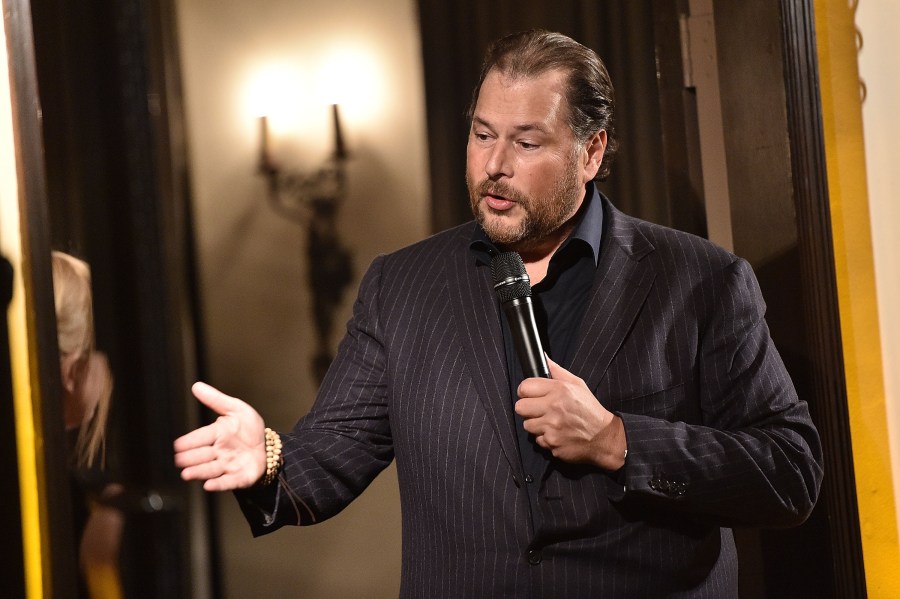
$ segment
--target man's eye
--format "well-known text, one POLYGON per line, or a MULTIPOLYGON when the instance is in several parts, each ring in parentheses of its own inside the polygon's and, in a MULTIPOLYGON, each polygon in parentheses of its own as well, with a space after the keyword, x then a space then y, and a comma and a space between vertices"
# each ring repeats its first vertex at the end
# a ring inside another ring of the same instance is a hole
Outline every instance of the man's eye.
POLYGON ((485 133, 476 133, 478 132, 474 133, 475 138, 480 141, 486 141, 489 139, 489 135, 485 133))
POLYGON ((520 147, 525 150, 530 150, 535 149, 539 147, 538 144, 536 144, 528 142, 520 141, 519 144, 520 147))

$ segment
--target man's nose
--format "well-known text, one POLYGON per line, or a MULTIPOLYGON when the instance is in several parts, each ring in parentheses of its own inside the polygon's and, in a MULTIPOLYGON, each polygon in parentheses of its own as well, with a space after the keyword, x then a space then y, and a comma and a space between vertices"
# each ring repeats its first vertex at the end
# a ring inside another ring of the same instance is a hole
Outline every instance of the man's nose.
POLYGON ((508 177, 512 176, 512 169, 509 150, 502 141, 497 141, 492 147, 487 161, 485 165, 485 172, 490 179, 496 180, 504 176, 508 177))

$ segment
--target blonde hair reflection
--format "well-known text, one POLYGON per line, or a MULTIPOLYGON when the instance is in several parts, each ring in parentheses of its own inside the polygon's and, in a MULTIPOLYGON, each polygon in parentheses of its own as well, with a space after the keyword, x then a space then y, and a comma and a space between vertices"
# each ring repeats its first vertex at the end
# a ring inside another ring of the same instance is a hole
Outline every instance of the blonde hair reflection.
POLYGON ((113 383, 111 372, 105 355, 94 350, 94 326, 90 269, 87 263, 66 253, 54 251, 52 255, 52 268, 59 348, 64 392, 64 410, 66 429, 78 428, 75 450, 76 465, 80 467, 91 467, 98 456, 104 463, 105 435, 113 383))

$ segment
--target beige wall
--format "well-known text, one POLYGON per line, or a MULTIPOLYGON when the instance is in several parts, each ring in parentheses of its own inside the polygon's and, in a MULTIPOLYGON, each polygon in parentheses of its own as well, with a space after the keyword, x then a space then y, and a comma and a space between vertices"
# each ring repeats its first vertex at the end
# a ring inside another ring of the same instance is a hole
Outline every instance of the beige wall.
POLYGON ((897 111, 900 104, 900 39, 897 34, 900 29, 900 4, 895 0, 865 0, 860 2, 856 15, 856 23, 862 34, 863 46, 859 53, 860 76, 867 88, 867 97, 863 104, 863 116, 868 190, 871 219, 887 410, 890 435, 895 498, 900 523, 900 263, 897 258, 900 254, 900 203, 897 196, 900 183, 900 118, 897 111))
MULTIPOLYGON (((302 226, 275 215, 266 203, 264 182, 255 174, 257 156, 256 87, 261 76, 275 72, 277 92, 263 90, 263 101, 279 100, 270 109, 275 159, 307 168, 318 163, 331 148, 331 132, 321 73, 337 56, 350 56, 350 66, 337 83, 351 83, 349 93, 340 100, 345 138, 350 149, 348 196, 339 216, 339 231, 353 252, 356 277, 337 313, 337 333, 343 331, 361 274, 375 255, 400 247, 426 236, 429 210, 424 101, 417 19, 413 0, 269 0, 261 3, 212 0, 183 0, 177 3, 191 162, 209 382, 252 403, 272 427, 286 429, 311 406, 315 388, 309 367, 313 341, 302 226)), ((399 502, 393 466, 362 497, 336 518, 312 528, 286 530, 253 540, 230 495, 217 498, 226 596, 377 597, 397 596, 399 585, 400 543, 399 502)))

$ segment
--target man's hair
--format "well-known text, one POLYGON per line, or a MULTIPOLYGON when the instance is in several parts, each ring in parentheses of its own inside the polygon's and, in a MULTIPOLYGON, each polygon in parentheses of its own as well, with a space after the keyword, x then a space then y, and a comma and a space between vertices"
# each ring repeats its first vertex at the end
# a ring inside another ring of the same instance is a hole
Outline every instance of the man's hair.
POLYGON ((562 34, 540 30, 530 30, 508 35, 492 43, 486 53, 468 111, 470 125, 482 85, 489 72, 493 70, 511 79, 534 78, 553 70, 561 70, 567 73, 567 83, 565 95, 569 109, 569 125, 578 143, 583 143, 598 131, 605 130, 607 134, 607 145, 601 166, 595 178, 604 181, 609 174, 612 161, 618 146, 614 131, 614 90, 605 66, 597 54, 589 48, 562 34))

